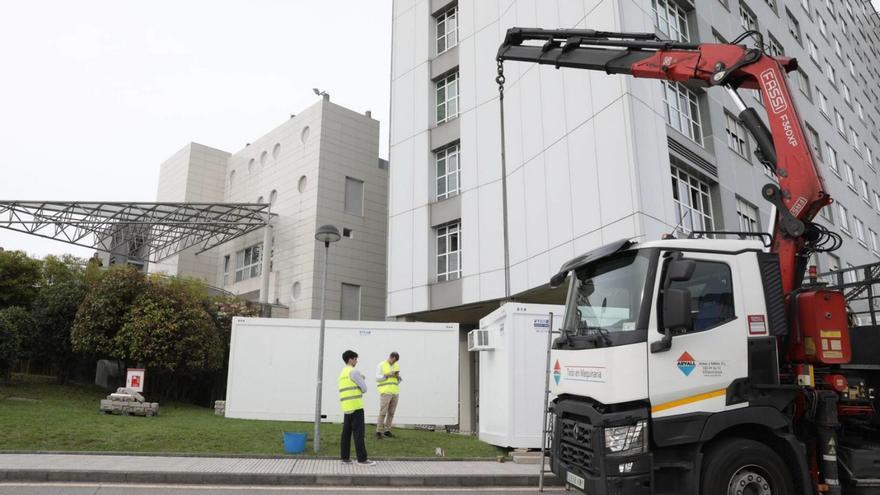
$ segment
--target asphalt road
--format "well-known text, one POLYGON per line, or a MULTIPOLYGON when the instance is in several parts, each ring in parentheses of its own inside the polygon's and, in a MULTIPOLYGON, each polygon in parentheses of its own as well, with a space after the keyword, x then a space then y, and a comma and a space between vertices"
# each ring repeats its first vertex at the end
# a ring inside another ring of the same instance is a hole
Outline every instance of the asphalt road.
MULTIPOLYGON (((374 488, 338 487, 247 487, 151 485, 98 484, 78 483, 0 483, 0 495, 209 495, 328 495, 353 492, 357 495, 469 495, 514 493, 520 495, 530 495, 539 493, 536 488, 523 489, 513 488, 496 488, 474 489, 467 488, 453 489, 374 488)), ((564 489, 554 488, 544 493, 565 494, 564 489)))

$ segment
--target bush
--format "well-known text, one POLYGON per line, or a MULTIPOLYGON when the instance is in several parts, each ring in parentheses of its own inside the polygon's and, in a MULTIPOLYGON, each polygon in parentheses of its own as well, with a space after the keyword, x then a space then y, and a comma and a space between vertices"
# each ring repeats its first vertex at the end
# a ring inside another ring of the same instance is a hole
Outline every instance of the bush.
POLYGON ((116 337, 114 357, 135 362, 160 373, 174 373, 192 376, 218 370, 222 367, 223 353, 222 343, 217 327, 198 299, 183 285, 152 281, 137 298, 125 318, 125 322, 116 337))
POLYGON ((0 250, 0 309, 12 306, 30 307, 36 295, 40 276, 40 261, 29 258, 23 251, 6 251, 0 250))
POLYGON ((94 284, 78 310, 73 324, 71 336, 72 348, 76 352, 99 358, 115 357, 115 338, 124 323, 134 301, 148 286, 148 282, 144 275, 130 266, 115 266, 109 270, 94 284))
POLYGON ((23 355, 23 344, 35 334, 36 327, 30 312, 25 308, 18 306, 12 306, 0 310, 0 373, 5 377, 7 384, 11 379, 11 369, 23 355))

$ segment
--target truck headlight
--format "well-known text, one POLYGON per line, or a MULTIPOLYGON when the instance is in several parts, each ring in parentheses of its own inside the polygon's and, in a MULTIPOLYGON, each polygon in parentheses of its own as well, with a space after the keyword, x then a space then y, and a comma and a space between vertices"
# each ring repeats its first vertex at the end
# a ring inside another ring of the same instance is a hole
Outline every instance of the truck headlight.
POLYGON ((647 448, 647 420, 641 420, 635 424, 623 426, 605 428, 605 444, 606 450, 609 454, 618 455, 627 455, 631 454, 644 453, 647 448))

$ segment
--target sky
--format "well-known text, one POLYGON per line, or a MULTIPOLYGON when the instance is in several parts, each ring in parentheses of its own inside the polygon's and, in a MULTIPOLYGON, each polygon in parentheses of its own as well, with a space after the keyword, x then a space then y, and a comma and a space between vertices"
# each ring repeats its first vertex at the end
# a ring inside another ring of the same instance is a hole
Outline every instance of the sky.
MULTIPOLYGON (((391 0, 204 0, 132 2, 113 0, 0 2, 0 157, 0 200, 121 201, 155 201, 160 163, 191 141, 234 152, 318 100, 311 88, 329 91, 332 101, 357 111, 369 110, 381 123, 380 156, 387 158, 391 24, 391 0)), ((35 256, 70 253, 88 258, 92 250, 0 229, 0 248, 23 250, 35 256)))
MULTIPOLYGON (((121 201, 155 201, 160 164, 191 141, 234 152, 319 100, 311 88, 328 91, 331 101, 360 112, 368 110, 381 122, 380 156, 387 158, 391 24, 391 0, 204 0, 132 2, 102 0, 34 0, 0 3, 0 190, 0 200, 121 201)), ((0 248, 23 250, 34 256, 71 253, 88 258, 94 250, 0 229, 0 248)))

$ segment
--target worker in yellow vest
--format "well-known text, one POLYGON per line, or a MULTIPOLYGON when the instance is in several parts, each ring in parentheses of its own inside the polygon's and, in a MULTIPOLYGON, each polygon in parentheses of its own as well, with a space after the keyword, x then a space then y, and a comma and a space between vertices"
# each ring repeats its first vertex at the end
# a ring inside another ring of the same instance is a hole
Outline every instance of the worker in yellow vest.
POLYGON ((353 435, 358 464, 371 466, 377 463, 368 459, 365 444, 365 428, 363 395, 367 390, 363 375, 355 369, 358 359, 358 353, 347 349, 343 354, 342 358, 346 365, 342 370, 338 378, 338 389, 341 407, 344 415, 341 444, 341 459, 343 464, 351 464, 350 454, 351 440, 353 435))
POLYGON ((380 410, 377 422, 376 437, 378 439, 394 436, 390 430, 398 402, 399 392, 399 385, 402 380, 400 376, 399 355, 397 352, 391 352, 387 360, 383 360, 377 365, 376 372, 377 388, 380 394, 380 410))

